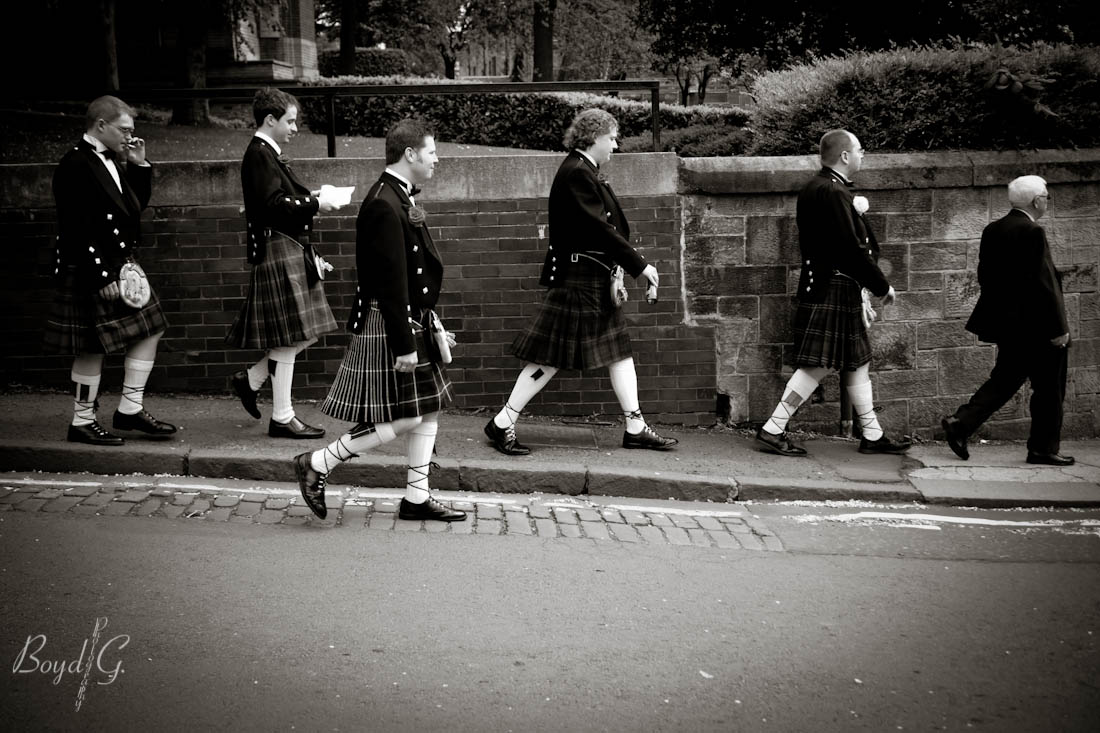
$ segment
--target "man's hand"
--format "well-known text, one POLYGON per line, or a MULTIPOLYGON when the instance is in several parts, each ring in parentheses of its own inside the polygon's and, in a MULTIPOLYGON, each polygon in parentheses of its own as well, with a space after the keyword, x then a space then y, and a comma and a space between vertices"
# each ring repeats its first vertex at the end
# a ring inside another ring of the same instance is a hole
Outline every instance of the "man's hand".
POLYGON ((319 209, 321 212, 328 213, 339 209, 341 206, 334 201, 329 193, 331 188, 313 192, 319 203, 319 209))
POLYGON ((145 143, 143 139, 136 137, 132 137, 124 147, 125 157, 128 162, 140 166, 145 164, 146 151, 145 150, 145 143))
POLYGON ((1066 333, 1051 339, 1050 342, 1053 346, 1061 348, 1067 348, 1069 344, 1070 340, 1070 333, 1066 333))
POLYGON ((639 278, 645 277, 655 288, 659 285, 659 275, 657 270, 654 265, 648 264, 639 276, 639 278))
POLYGON ((396 357, 396 360, 394 366, 395 371, 402 372, 414 372, 418 362, 417 354, 414 350, 414 352, 396 357))
POLYGON ((884 305, 888 305, 892 304, 895 300, 896 295, 894 287, 890 285, 887 294, 883 296, 882 301, 884 305))
POLYGON ((120 296, 119 286, 117 281, 113 281, 108 284, 99 290, 98 295, 106 301, 112 301, 118 299, 120 296))

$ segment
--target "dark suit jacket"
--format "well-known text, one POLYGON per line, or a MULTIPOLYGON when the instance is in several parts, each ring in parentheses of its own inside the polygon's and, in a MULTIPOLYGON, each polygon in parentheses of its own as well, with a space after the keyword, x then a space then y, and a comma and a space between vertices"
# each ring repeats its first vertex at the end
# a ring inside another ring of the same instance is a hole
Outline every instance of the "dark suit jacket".
POLYGON ((576 252, 596 253, 602 261, 609 265, 619 264, 633 277, 639 276, 646 265, 646 261, 629 242, 629 227, 620 205, 609 184, 599 180, 597 168, 584 156, 573 150, 561 164, 552 184, 549 199, 549 246, 539 280, 541 285, 551 287, 563 285, 569 271, 572 254, 576 252))
POLYGON ((55 171, 52 185, 58 216, 57 276, 62 276, 68 266, 75 266, 77 271, 76 285, 83 292, 94 292, 118 279, 120 266, 133 254, 140 242, 140 217, 151 196, 152 168, 116 162, 122 187, 120 191, 94 147, 83 139, 63 157, 55 171))
POLYGON ((839 271, 851 277, 878 297, 886 296, 890 286, 886 278, 877 265, 879 246, 868 222, 854 210, 851 190, 840 175, 828 167, 824 167, 802 188, 797 201, 797 221, 802 262, 797 296, 802 302, 819 303, 824 302, 833 270, 839 271))
POLYGON ((371 299, 377 299, 383 318, 387 341, 394 355, 399 356, 417 351, 410 323, 413 318, 419 318, 421 309, 433 308, 438 301, 443 273, 443 265, 425 223, 412 224, 409 213, 412 205, 403 182, 385 172, 371 188, 361 206, 356 223, 356 263, 358 286, 347 328, 354 333, 361 332, 365 323, 364 315, 371 299))
POLYGON ((977 304, 966 325, 967 330, 977 335, 981 341, 996 343, 1008 341, 1047 341, 1068 332, 1060 276, 1054 266, 1044 230, 1024 212, 1014 209, 1002 218, 988 225, 983 232, 979 251, 978 278, 981 291, 977 304))
POLYGON ((248 234, 247 243, 247 261, 252 264, 261 264, 266 254, 266 229, 273 229, 299 240, 311 230, 313 217, 318 213, 319 204, 308 188, 298 180, 289 167, 281 161, 272 146, 261 138, 254 136, 246 149, 241 168, 242 185, 248 234))

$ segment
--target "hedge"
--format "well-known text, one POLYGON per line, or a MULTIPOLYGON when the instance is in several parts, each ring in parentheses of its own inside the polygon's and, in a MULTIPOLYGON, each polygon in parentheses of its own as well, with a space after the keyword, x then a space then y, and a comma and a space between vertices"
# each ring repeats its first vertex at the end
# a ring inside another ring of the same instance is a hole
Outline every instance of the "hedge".
MULTIPOLYGON (((411 68, 409 57, 403 49, 397 48, 356 48, 355 61, 355 75, 367 77, 376 76, 392 76, 409 75, 411 68)), ((320 74, 325 77, 339 75, 339 59, 340 55, 338 51, 329 51, 319 54, 318 63, 320 74)))
MULTIPOLYGON (((561 150, 564 133, 576 113, 588 107, 603 108, 616 117, 622 137, 648 135, 651 128, 650 106, 647 102, 582 93, 476 93, 465 95, 410 95, 367 97, 339 97, 336 101, 336 134, 381 137, 395 121, 412 116, 424 118, 433 126, 437 138, 451 142, 545 150, 561 150)), ((741 126, 749 117, 743 109, 700 106, 661 105, 659 111, 662 129, 666 131, 701 125, 741 126)), ((311 86, 456 83, 464 82, 412 77, 341 77, 321 78, 311 86)), ((302 99, 304 121, 316 131, 322 130, 326 118, 323 98, 306 97, 302 99)))
POLYGON ((1037 45, 1029 49, 993 46, 954 49, 938 48, 902 49, 821 59, 811 64, 761 75, 754 80, 753 93, 757 101, 750 123, 754 138, 749 153, 753 155, 805 154, 816 150, 820 135, 836 126, 852 130, 868 151, 899 151, 1092 147, 1100 145, 1100 48, 1062 45, 1037 45))

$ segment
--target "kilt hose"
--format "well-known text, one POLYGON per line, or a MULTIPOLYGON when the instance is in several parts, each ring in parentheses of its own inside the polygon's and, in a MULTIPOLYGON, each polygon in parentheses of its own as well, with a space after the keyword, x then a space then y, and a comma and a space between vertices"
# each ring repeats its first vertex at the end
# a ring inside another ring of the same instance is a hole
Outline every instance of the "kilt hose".
POLYGON ((609 271, 596 264, 584 265, 585 259, 581 258, 579 262, 571 264, 569 278, 564 285, 548 289, 533 321, 513 342, 511 352, 525 362, 565 369, 586 370, 608 365, 633 356, 625 317, 611 299, 609 271))
POLYGON ((44 334, 43 346, 45 353, 75 355, 89 353, 101 353, 108 354, 127 349, 132 344, 166 330, 168 325, 155 290, 150 286, 150 298, 148 303, 139 310, 127 305, 119 298, 108 302, 97 293, 82 293, 76 287, 76 267, 69 266, 51 307, 44 334))
POLYGON ((793 328, 795 338, 793 364, 797 366, 820 367, 844 371, 853 371, 872 360, 871 347, 867 330, 862 321, 862 288, 855 279, 840 273, 833 273, 825 298, 821 303, 799 303, 795 314, 793 328))
POLYGON ((324 292, 322 280, 310 286, 307 279, 302 247, 292 239, 273 230, 267 242, 267 250, 264 261, 252 268, 248 292, 237 317, 226 336, 226 343, 237 347, 266 349, 289 346, 315 338, 338 328, 324 292))
POLYGON ((393 366, 396 357, 388 345, 382 315, 376 300, 372 299, 369 304, 362 333, 352 335, 334 382, 319 409, 328 416, 353 423, 381 423, 409 417, 423 416, 438 411, 452 400, 451 384, 442 365, 433 363, 417 368, 411 373, 394 371, 393 366))

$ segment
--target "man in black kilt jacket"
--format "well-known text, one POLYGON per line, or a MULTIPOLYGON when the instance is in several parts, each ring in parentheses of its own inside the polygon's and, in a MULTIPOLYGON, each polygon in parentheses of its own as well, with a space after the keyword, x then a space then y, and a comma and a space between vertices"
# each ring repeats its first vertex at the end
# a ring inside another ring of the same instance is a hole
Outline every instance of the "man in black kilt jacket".
POLYGON ((297 130, 298 101, 279 89, 265 88, 257 91, 252 104, 257 129, 244 155, 241 172, 247 231, 247 261, 252 265, 248 292, 240 311, 226 337, 226 342, 239 348, 262 349, 266 352, 254 365, 233 375, 232 386, 247 412, 257 420, 262 416, 257 405, 258 391, 271 376, 273 405, 267 433, 272 437, 307 439, 323 437, 324 429, 305 424, 296 415, 290 398, 296 357, 325 333, 338 328, 325 295, 319 261, 309 240, 314 216, 319 212, 330 212, 339 208, 325 188, 312 193, 295 175, 281 149, 297 130))
POLYGON ((965 328, 984 342, 997 343, 996 361, 990 377, 967 402, 941 421, 950 447, 963 460, 970 458, 966 440, 1029 380, 1032 392, 1029 404, 1031 418, 1027 462, 1033 464, 1063 466, 1073 465, 1075 458, 1059 454, 1067 376, 1067 350, 1070 339, 1060 275, 1054 264, 1043 228, 1037 222, 1047 212, 1050 197, 1044 178, 1030 174, 1015 179, 1007 186, 1011 211, 986 227, 982 234, 977 272, 981 293, 965 328))
POLYGON ((880 248, 850 189, 851 179, 861 168, 864 151, 855 135, 843 129, 826 132, 820 142, 821 171, 803 187, 798 197, 796 214, 802 262, 797 294, 798 305, 794 321, 795 342, 793 363, 798 367, 788 381, 779 404, 755 436, 761 450, 787 456, 806 455, 806 449, 790 440, 786 432, 788 421, 828 373, 839 370, 863 432, 858 449, 862 453, 904 453, 910 446, 910 440, 892 440, 883 432, 874 409, 870 375, 871 349, 867 329, 871 317, 869 300, 863 289, 883 299, 884 304, 892 303, 896 294, 877 264, 880 248))
POLYGON ((320 450, 295 456, 294 465, 303 499, 318 517, 327 517, 324 493, 328 475, 340 463, 407 433, 407 491, 399 506, 399 518, 414 520, 461 521, 467 515, 437 501, 430 495, 429 474, 441 407, 451 398, 451 386, 442 363, 454 342, 453 335, 441 330, 433 311, 442 288, 443 263, 427 228, 425 210, 414 202, 420 185, 431 179, 437 159, 433 134, 421 121, 405 119, 395 124, 386 134, 386 170, 370 189, 360 209, 356 224, 357 293, 346 325, 352 336, 332 387, 320 408, 325 414, 356 424, 350 431, 320 450), (445 349, 434 347, 433 333, 447 341, 445 349))
POLYGON ((66 436, 69 441, 100 445, 123 445, 124 439, 105 430, 97 421, 96 413, 104 354, 126 350, 122 395, 112 421, 113 428, 164 438, 176 432, 175 426, 156 420, 144 407, 144 389, 155 362, 158 343, 167 325, 158 297, 147 282, 137 289, 146 291, 149 299, 143 305, 127 303, 120 288, 122 266, 134 263, 140 240, 140 218, 151 197, 152 168, 146 157, 144 140, 134 136, 133 110, 117 97, 106 96, 95 99, 87 108, 85 136, 61 160, 52 179, 58 218, 56 277, 58 289, 45 332, 45 352, 75 355, 70 375, 75 385, 74 415, 66 436))
POLYGON ((611 294, 611 271, 617 266, 632 277, 646 279, 654 298, 659 279, 657 270, 629 243, 630 229, 617 198, 599 170, 617 147, 618 126, 614 116, 600 109, 588 109, 578 113, 566 133, 564 143, 571 151, 558 169, 549 195, 549 244, 539 282, 548 289, 533 322, 514 341, 511 352, 526 363, 501 411, 485 425, 484 431, 494 448, 507 455, 525 455, 531 451, 517 440, 515 424, 523 409, 560 369, 589 370, 607 366, 612 387, 624 413, 625 429, 622 444, 624 448, 667 450, 679 441, 659 435, 647 424, 640 409, 636 373, 626 320, 611 294))

